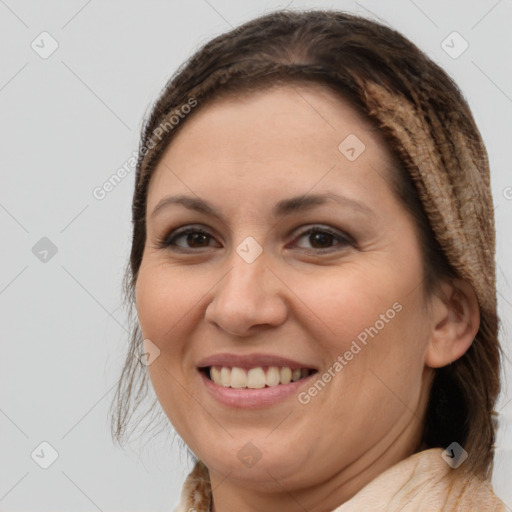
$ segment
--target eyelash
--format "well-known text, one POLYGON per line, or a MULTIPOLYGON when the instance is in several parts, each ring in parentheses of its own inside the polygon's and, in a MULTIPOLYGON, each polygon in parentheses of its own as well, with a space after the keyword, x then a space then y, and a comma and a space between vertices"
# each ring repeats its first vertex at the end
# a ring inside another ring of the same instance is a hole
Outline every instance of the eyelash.
MULTIPOLYGON (((172 232, 161 240, 158 240, 158 248, 163 249, 169 249, 180 252, 196 252, 194 248, 185 248, 174 245, 177 239, 189 234, 196 234, 198 233, 213 238, 213 236, 207 231, 199 227, 190 226, 185 228, 176 230, 172 232)), ((318 226, 315 226, 297 235, 296 239, 317 233, 326 234, 337 240, 342 247, 351 246, 355 246, 355 241, 347 234, 330 229, 330 228, 318 226)), ((301 249, 307 252, 318 252, 323 253, 339 250, 336 245, 328 248, 318 249, 301 249)), ((197 249, 203 249, 202 247, 197 249)))

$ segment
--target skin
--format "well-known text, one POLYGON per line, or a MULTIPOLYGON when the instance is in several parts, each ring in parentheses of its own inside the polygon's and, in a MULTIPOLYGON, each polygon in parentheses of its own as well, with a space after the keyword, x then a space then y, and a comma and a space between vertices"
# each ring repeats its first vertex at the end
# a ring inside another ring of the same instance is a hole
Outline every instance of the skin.
POLYGON ((161 406, 184 441, 210 470, 215 512, 265 510, 327 512, 339 506, 386 469, 420 449, 420 435, 433 369, 455 360, 466 351, 479 327, 478 305, 470 287, 462 281, 442 282, 441 292, 425 303, 420 246, 414 222, 390 189, 389 180, 393 160, 378 132, 343 100, 324 87, 315 85, 284 86, 236 97, 217 99, 192 113, 157 165, 148 193, 146 245, 136 287, 136 303, 142 334, 160 348, 160 356, 147 368, 161 406), (196 367, 200 359, 222 352, 241 354, 262 352, 308 362, 323 374, 366 328, 372 326, 396 302, 403 307, 306 406, 295 395, 278 404, 255 410, 242 410, 222 405, 209 396, 196 367), (283 198, 329 191, 357 200, 372 211, 368 213, 332 200, 314 208, 279 217, 272 216, 272 207, 283 198), (221 212, 222 220, 175 204, 163 207, 153 218, 151 214, 162 198, 179 194, 205 199, 221 212), (158 245, 175 229, 193 224, 212 234, 195 245, 184 236, 174 242, 182 248, 158 245), (354 161, 349 161, 337 146, 351 133, 365 144, 365 151, 354 161), (237 254, 236 247, 250 235, 264 251, 250 264, 237 254), (349 235, 356 243, 346 243, 335 237, 320 239, 302 233, 316 224, 349 235), (244 466, 236 455, 248 441, 256 446, 262 458, 251 467, 244 466))

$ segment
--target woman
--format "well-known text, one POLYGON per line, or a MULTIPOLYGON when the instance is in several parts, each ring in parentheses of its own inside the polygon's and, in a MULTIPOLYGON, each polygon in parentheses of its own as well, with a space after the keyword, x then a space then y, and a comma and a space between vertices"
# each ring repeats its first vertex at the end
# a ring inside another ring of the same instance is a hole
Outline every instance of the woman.
POLYGON ((138 320, 116 397, 118 407, 112 428, 117 440, 125 435, 134 379, 142 377, 139 396, 148 376, 166 415, 197 461, 183 488, 177 511, 277 510, 281 511, 426 510, 506 510, 490 487, 495 433, 493 410, 499 389, 500 350, 497 337, 493 210, 486 151, 466 101, 446 73, 397 32, 363 18, 335 11, 281 12, 265 15, 214 39, 192 57, 167 84, 145 122, 140 145, 133 205, 133 242, 126 283, 129 300, 136 305, 138 320))

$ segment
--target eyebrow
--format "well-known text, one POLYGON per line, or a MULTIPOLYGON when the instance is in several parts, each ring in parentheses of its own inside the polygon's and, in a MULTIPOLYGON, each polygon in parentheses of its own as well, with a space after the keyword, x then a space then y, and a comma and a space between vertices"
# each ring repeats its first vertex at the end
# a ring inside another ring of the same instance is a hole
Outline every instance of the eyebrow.
MULTIPOLYGON (((301 195, 281 200, 275 205, 272 212, 275 217, 285 216, 300 212, 306 211, 325 204, 330 200, 332 200, 340 204, 354 209, 366 215, 374 216, 375 214, 368 206, 356 200, 337 194, 328 192, 328 193, 319 194, 301 195)), ((199 212, 209 216, 213 216, 224 221, 222 214, 210 203, 202 199, 183 195, 164 197, 155 207, 151 215, 152 218, 166 207, 175 204, 181 205, 187 209, 199 212)))

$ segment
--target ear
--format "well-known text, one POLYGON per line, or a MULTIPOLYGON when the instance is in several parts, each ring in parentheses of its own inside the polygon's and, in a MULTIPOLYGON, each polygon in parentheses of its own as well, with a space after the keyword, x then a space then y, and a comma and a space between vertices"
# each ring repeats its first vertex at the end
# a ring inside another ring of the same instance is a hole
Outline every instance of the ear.
POLYGON ((435 368, 446 366, 461 357, 471 345, 478 331, 480 323, 480 313, 477 298, 470 284, 461 279, 452 279, 448 282, 444 281, 441 285, 441 290, 433 296, 431 309, 432 315, 431 320, 432 330, 430 339, 425 356, 425 364, 430 367, 435 368))

